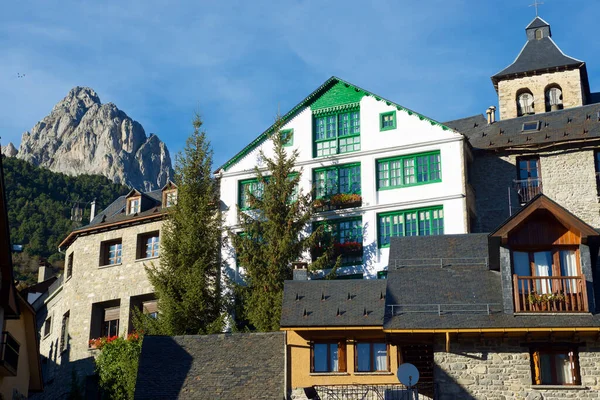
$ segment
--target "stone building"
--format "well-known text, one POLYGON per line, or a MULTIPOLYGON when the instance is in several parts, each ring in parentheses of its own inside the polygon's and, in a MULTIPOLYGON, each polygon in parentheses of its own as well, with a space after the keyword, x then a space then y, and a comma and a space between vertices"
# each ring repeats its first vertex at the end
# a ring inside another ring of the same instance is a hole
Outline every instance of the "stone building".
POLYGON ((600 227, 599 187, 600 157, 600 106, 598 93, 591 93, 585 62, 566 56, 553 41, 550 25, 537 16, 526 29, 527 42, 513 63, 491 78, 498 95, 500 121, 495 119, 495 107, 489 107, 486 117, 478 115, 445 123, 466 136, 473 151, 474 160, 468 172, 468 180, 475 193, 475 215, 471 222, 471 231, 487 232, 502 222, 538 193, 544 193, 593 226, 600 227))
POLYGON ((127 335, 133 328, 131 318, 133 308, 150 314, 158 312, 152 285, 147 278, 145 266, 159 263, 161 227, 168 208, 176 202, 177 190, 174 184, 168 183, 163 189, 145 193, 133 189, 128 195, 120 197, 92 219, 90 224, 70 233, 59 246, 66 259, 64 274, 51 284, 47 290, 38 294, 32 305, 37 309, 41 341, 40 350, 46 388, 41 398, 62 398, 70 394, 73 389, 70 384, 75 380, 81 389, 85 388, 87 396, 92 396, 96 387, 93 359, 97 353, 91 340, 96 338, 127 335))
MULTIPOLYGON (((298 150, 297 170, 302 172, 299 186, 303 193, 311 193, 322 205, 314 223, 326 225, 342 254, 343 267, 337 272, 348 277, 374 277, 387 266, 390 238, 399 235, 430 235, 466 233, 473 205, 471 192, 465 178, 470 155, 464 136, 433 120, 333 76, 284 116, 281 134, 287 137, 286 149, 298 150)), ((259 152, 269 157, 273 155, 272 126, 216 171, 220 184, 220 194, 226 226, 239 231, 238 210, 248 213, 247 190, 259 195, 262 189, 256 178, 255 167, 266 169, 259 152)), ((233 249, 225 247, 222 255, 227 265, 225 273, 235 279, 243 275, 243 266, 237 265, 233 249)))
POLYGON ((452 399, 531 399, 596 398, 600 389, 600 316, 598 304, 600 289, 596 255, 600 244, 600 234, 577 217, 543 195, 539 195, 491 234, 473 234, 393 238, 387 280, 333 281, 287 281, 285 285, 281 324, 287 335, 291 390, 293 399, 381 398, 409 398, 395 374, 398 364, 411 363, 420 371, 419 398, 452 399))

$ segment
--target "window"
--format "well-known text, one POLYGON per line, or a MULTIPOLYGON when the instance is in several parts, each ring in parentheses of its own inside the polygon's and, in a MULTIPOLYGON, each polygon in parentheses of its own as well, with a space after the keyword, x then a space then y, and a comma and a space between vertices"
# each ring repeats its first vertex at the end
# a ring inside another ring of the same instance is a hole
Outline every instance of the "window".
POLYGON ((340 255, 342 256, 342 265, 357 265, 362 263, 363 251, 363 238, 362 217, 355 218, 324 221, 314 223, 314 228, 323 225, 325 233, 321 241, 316 247, 311 250, 313 260, 322 255, 333 244, 335 258, 340 255))
POLYGON ((377 163, 378 185, 378 190, 392 189, 421 184, 439 182, 441 181, 441 160, 440 151, 436 152, 417 154, 378 160, 377 163))
POLYGON ((150 300, 152 301, 147 301, 142 303, 142 309, 143 313, 154 319, 158 318, 158 307, 157 300, 150 300))
POLYGON ((389 130, 396 129, 396 111, 390 111, 392 112, 388 112, 382 113, 380 115, 380 131, 384 131, 389 130))
POLYGON ((263 182, 259 182, 258 179, 250 179, 248 180, 244 180, 239 182, 239 195, 238 204, 241 210, 246 210, 250 209, 249 192, 257 198, 262 198, 264 187, 263 182))
POLYGON ((596 177, 597 193, 600 198, 600 151, 595 149, 594 153, 595 171, 596 177))
POLYGON ((68 311, 63 315, 61 327, 60 348, 61 353, 65 351, 67 349, 68 345, 68 327, 69 323, 70 311, 68 311))
POLYGON ((43 337, 44 337, 48 336, 51 332, 51 317, 49 317, 45 320, 44 327, 44 332, 43 337))
POLYGON ((316 198, 322 198, 337 194, 361 194, 361 168, 360 163, 316 169, 314 169, 314 181, 316 193, 316 198))
POLYGON ((522 128, 522 132, 527 132, 538 131, 540 126, 540 121, 530 121, 532 122, 527 122, 523 123, 522 128))
POLYGON ((66 278, 69 279, 72 275, 73 266, 73 262, 74 252, 70 253, 67 260, 66 271, 65 270, 66 278))
POLYGON ((539 157, 523 157, 521 158, 517 158, 518 179, 515 183, 520 202, 523 204, 527 202, 540 193, 542 193, 542 183, 540 169, 540 162, 539 157))
POLYGON ((119 306, 115 307, 107 308, 104 311, 104 318, 102 326, 101 335, 103 337, 111 337, 118 336, 119 332, 119 327, 120 307, 119 306))
POLYGON ((386 343, 368 342, 357 342, 355 349, 355 372, 372 372, 389 371, 388 353, 388 346, 386 343))
POLYGON ((285 130, 281 130, 280 133, 284 147, 289 147, 293 145, 293 133, 294 133, 293 129, 287 129, 285 130))
MULTIPOLYGON (((519 276, 548 277, 576 277, 580 276, 577 249, 554 248, 550 250, 533 252, 513 251, 513 257, 514 273, 519 276)), ((575 279, 563 281, 556 279, 535 279, 533 289, 539 294, 546 294, 558 291, 562 293, 576 293, 578 290, 575 279), (554 284, 561 287, 553 287, 554 284)))
POLYGON ((391 237, 440 235, 444 235, 444 222, 443 207, 439 206, 440 207, 398 211, 387 213, 378 214, 378 244, 380 248, 389 247, 390 243, 391 237))
POLYGON ((319 342, 311 344, 311 372, 315 373, 332 372, 346 372, 346 344, 344 340, 339 342, 319 342))
POLYGON ((517 116, 520 116, 534 114, 534 98, 530 91, 525 91, 518 94, 517 99, 517 116))
POLYGON ((165 193, 165 207, 171 207, 177 204, 177 190, 173 190, 165 193))
POLYGON ((314 115, 314 156, 319 157, 328 156, 343 153, 358 151, 360 150, 360 113, 358 108, 354 110, 345 110, 341 113, 318 114, 314 115))
POLYGON ((536 31, 535 29, 535 38, 538 40, 543 38, 543 33, 541 29, 537 29, 536 31))
POLYGON ((547 112, 552 111, 556 111, 562 109, 563 101, 563 97, 562 90, 557 85, 553 85, 553 86, 547 89, 545 93, 545 104, 547 112))
POLYGON ((138 197, 136 198, 132 198, 128 200, 127 214, 129 215, 131 214, 140 213, 141 199, 142 198, 138 197))
POLYGON ((533 348, 531 352, 532 362, 532 378, 534 385, 581 385, 578 351, 576 347, 566 346, 568 347, 543 347, 533 348))
POLYGON ((138 235, 137 242, 137 254, 136 259, 141 259, 157 257, 159 256, 159 250, 160 240, 159 231, 138 235))
POLYGON ((120 238, 116 240, 102 242, 101 247, 101 259, 100 266, 121 264, 122 260, 122 242, 120 238))

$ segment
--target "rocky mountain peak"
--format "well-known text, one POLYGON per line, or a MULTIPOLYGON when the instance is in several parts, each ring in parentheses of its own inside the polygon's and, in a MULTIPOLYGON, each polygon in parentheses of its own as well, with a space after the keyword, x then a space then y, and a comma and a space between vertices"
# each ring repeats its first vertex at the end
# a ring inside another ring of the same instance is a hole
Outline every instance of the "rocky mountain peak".
POLYGON ((93 89, 79 86, 70 90, 66 97, 56 104, 49 115, 35 125, 31 131, 23 134, 17 157, 52 170, 72 175, 86 174, 98 174, 106 176, 115 182, 125 184, 141 190, 152 190, 162 187, 173 174, 169 152, 165 144, 155 135, 147 137, 143 127, 112 103, 102 104, 99 97, 93 89))
POLYGON ((1 149, 1 154, 7 157, 12 157, 16 156, 18 151, 17 150, 11 141, 7 146, 3 146, 1 149))

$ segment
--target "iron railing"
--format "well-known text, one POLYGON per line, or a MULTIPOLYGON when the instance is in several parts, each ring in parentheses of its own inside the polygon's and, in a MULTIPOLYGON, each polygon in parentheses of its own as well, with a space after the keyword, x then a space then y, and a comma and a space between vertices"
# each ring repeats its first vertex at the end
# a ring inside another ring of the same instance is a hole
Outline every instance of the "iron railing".
POLYGON ((530 276, 519 276, 515 274, 513 280, 515 307, 515 312, 588 312, 588 306, 585 276, 552 276, 548 277, 530 276))
POLYGON ((435 387, 435 383, 427 383, 423 382, 416 385, 414 389, 410 389, 400 384, 394 385, 362 385, 358 384, 352 385, 314 386, 314 391, 318 397, 313 397, 312 400, 382 400, 426 400, 437 399, 435 387))
POLYGON ((543 193, 543 189, 542 182, 541 178, 530 178, 522 180, 514 180, 514 185, 518 195, 520 203, 523 204, 527 203, 537 195, 543 193))
POLYGON ((493 313, 501 312, 501 304, 497 303, 464 303, 460 304, 394 304, 386 305, 391 316, 414 313, 445 315, 458 314, 480 314, 489 315, 493 313))
POLYGON ((9 332, 6 331, 2 332, 0 346, 0 363, 1 371, 3 376, 16 376, 17 372, 19 355, 20 345, 9 332))
POLYGON ((438 267, 442 268, 446 267, 457 266, 463 267, 470 266, 483 266, 487 267, 489 265, 489 261, 488 257, 464 257, 462 258, 426 258, 404 259, 396 259, 390 260, 389 265, 396 269, 406 267, 438 267))

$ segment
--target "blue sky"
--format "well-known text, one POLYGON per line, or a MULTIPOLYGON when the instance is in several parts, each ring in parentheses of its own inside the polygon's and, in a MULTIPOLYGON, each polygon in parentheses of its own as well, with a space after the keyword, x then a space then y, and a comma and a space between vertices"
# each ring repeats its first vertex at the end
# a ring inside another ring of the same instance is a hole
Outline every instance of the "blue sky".
MULTIPOLYGON (((181 150, 191 129, 192 114, 199 109, 214 149, 215 167, 226 161, 271 124, 278 108, 285 113, 333 74, 441 122, 480 113, 498 101, 489 77, 512 62, 525 42, 525 26, 536 16, 529 0, 484 0, 276 1, 76 0, 13 0, 0 3, 0 134, 3 143, 19 143, 21 134, 50 112, 51 108, 75 85, 92 87, 104 103, 112 102, 144 126, 147 133, 155 133, 166 142, 172 154, 181 150)), ((592 91, 600 91, 600 41, 592 30, 600 13, 600 0, 546 0, 539 14, 552 25, 553 38, 566 54, 587 62, 592 91)))

